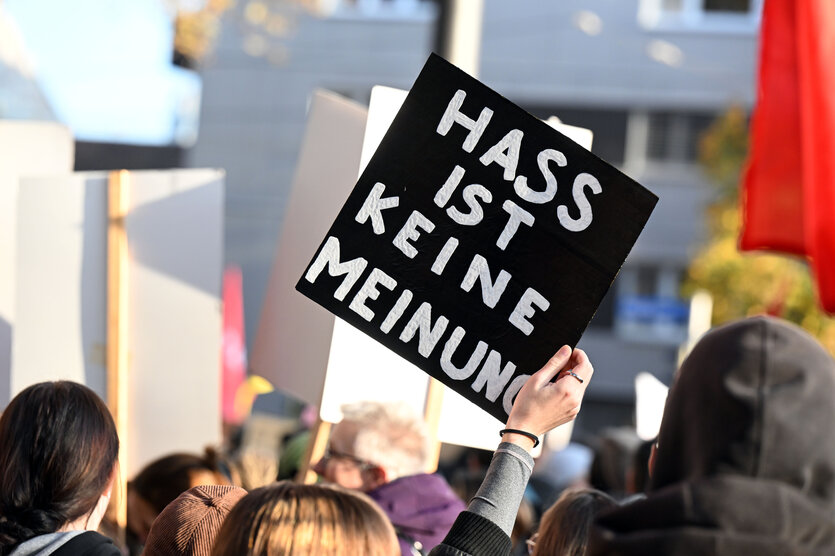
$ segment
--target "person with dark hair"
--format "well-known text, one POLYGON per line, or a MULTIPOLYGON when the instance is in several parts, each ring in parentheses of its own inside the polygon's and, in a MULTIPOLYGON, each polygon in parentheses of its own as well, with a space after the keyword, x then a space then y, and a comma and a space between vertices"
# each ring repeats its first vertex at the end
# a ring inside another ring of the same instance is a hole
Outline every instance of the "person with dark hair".
POLYGON ((133 537, 131 544, 144 544, 153 522, 166 506, 188 489, 200 485, 229 485, 229 481, 221 471, 216 453, 208 448, 204 455, 182 453, 172 454, 155 460, 142 469, 128 484, 128 528, 133 537))
POLYGON ((106 406, 94 392, 85 386, 71 382, 59 381, 35 384, 22 391, 13 399, 0 417, 0 555, 25 556, 42 554, 105 556, 121 554, 110 540, 96 532, 108 504, 117 468, 119 442, 114 422, 106 406))
POLYGON ((354 555, 373 556, 391 556, 399 553, 399 545, 393 526, 381 509, 366 494, 334 485, 302 485, 285 481, 256 489, 240 500, 227 517, 215 541, 212 556, 282 556, 305 555, 330 556, 354 555))
POLYGON ((661 554, 672 556, 707 555, 835 555, 835 362, 816 340, 794 325, 769 317, 755 317, 724 325, 706 334, 683 362, 667 399, 651 473, 649 494, 645 499, 599 515, 592 533, 589 554, 618 556, 661 554))
POLYGON ((607 428, 599 434, 594 447, 594 456, 590 470, 589 483, 592 488, 605 492, 618 499, 623 499, 629 494, 628 483, 628 474, 641 441, 634 429, 628 427, 607 428))
POLYGON ((606 493, 594 489, 582 488, 565 490, 557 501, 544 513, 537 532, 528 543, 532 556, 585 556, 587 548, 590 529, 597 514, 604 510, 617 507, 618 503, 606 493))

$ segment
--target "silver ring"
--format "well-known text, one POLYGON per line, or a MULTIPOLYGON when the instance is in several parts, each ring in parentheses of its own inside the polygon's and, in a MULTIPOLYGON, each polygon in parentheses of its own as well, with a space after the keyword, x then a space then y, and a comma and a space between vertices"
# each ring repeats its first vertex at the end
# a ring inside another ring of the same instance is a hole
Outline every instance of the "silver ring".
POLYGON ((582 378, 574 372, 570 370, 566 371, 567 374, 573 377, 581 383, 584 383, 584 379, 582 378))

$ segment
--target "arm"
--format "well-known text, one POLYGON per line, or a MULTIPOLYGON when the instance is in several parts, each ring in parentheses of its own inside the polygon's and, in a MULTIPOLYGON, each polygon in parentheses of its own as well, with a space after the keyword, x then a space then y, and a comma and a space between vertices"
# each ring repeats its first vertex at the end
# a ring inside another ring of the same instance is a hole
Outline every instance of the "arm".
MULTIPOLYGON (((430 553, 435 556, 450 555, 461 556, 469 554, 508 554, 510 549, 510 535, 533 465, 530 453, 534 442, 524 435, 506 433, 495 452, 486 476, 478 492, 469 505, 467 511, 461 513, 443 543, 430 553)), ((575 418, 578 413, 587 384, 594 371, 584 351, 563 346, 538 373, 534 373, 518 394, 505 427, 526 431, 540 437, 546 432, 575 418), (564 372, 570 370, 577 374, 583 382, 564 372)))

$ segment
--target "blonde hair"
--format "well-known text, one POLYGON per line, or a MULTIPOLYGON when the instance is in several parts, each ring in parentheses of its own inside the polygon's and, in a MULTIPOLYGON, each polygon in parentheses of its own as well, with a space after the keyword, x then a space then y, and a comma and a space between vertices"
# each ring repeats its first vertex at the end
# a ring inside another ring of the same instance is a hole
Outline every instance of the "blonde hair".
POLYGON ((426 428, 422 418, 403 403, 360 402, 342 406, 343 422, 355 424, 357 431, 353 449, 353 455, 360 459, 381 466, 387 471, 387 481, 424 472, 428 453, 426 428))
POLYGON ((212 556, 292 556, 310 555, 337 556, 344 554, 360 554, 372 556, 388 556, 399 552, 397 537, 389 520, 374 502, 362 493, 341 488, 335 485, 303 485, 285 481, 254 490, 240 500, 227 517, 217 537, 212 556))
POLYGON ((586 554, 589 533, 595 517, 602 510, 618 506, 617 502, 607 494, 594 489, 570 489, 563 492, 559 499, 542 515, 533 556, 582 556, 586 554))

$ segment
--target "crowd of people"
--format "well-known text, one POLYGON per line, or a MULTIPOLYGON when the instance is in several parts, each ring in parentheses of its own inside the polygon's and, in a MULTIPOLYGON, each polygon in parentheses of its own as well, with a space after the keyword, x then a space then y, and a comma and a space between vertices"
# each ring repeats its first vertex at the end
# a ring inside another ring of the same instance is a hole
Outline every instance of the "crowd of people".
MULTIPOLYGON (((427 437, 420 419, 393 404, 365 403, 344 407, 344 420, 333 427, 326 455, 314 467, 323 482, 309 485, 283 480, 244 490, 217 453, 171 455, 151 463, 128 482, 130 551, 150 555, 421 555, 446 556, 530 554, 568 556, 599 555, 835 555, 835 361, 811 336, 791 324, 769 317, 752 317, 714 329, 702 338, 682 364, 670 391, 657 440, 645 444, 620 431, 610 431, 593 450, 573 444, 536 462, 531 454, 547 432, 576 418, 594 370, 584 351, 564 346, 519 390, 500 440, 474 493, 461 490, 455 478, 427 472, 427 437)), ((111 415, 99 397, 84 385, 61 381, 34 384, 17 395, 0 415, 0 555, 118 555, 125 551, 104 534, 105 513, 118 475, 119 440, 111 415)))

